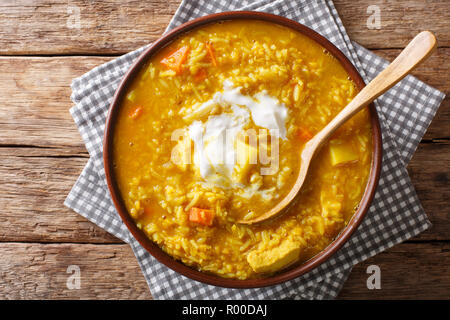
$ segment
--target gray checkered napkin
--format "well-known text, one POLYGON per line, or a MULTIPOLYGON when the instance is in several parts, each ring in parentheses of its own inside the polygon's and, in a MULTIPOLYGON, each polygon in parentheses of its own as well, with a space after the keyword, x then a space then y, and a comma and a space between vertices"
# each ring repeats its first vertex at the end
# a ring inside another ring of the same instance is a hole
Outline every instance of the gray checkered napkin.
MULTIPOLYGON (((161 299, 328 299, 336 297, 354 265, 427 229, 430 225, 408 176, 406 167, 444 97, 442 93, 411 76, 409 76, 374 102, 380 118, 383 140, 383 162, 379 184, 373 202, 365 219, 350 240, 329 260, 305 275, 279 285, 255 289, 227 289, 203 284, 189 279, 169 269, 158 262, 141 247, 124 226, 113 205, 106 186, 102 157, 102 139, 107 112, 114 93, 121 79, 134 60, 142 53, 144 47, 99 66, 73 81, 71 98, 75 104, 70 111, 85 143, 90 156, 89 161, 67 197, 65 205, 117 237, 130 244, 140 265, 154 298, 161 299)), ((332 1, 316 0, 293 1, 283 0, 273 1, 265 0, 249 1, 227 0, 204 1, 184 0, 168 26, 168 30, 191 19, 211 13, 234 10, 252 10, 268 12, 290 18, 308 26, 329 39, 352 61, 367 83, 387 66, 387 62, 350 40, 340 19, 332 1)))

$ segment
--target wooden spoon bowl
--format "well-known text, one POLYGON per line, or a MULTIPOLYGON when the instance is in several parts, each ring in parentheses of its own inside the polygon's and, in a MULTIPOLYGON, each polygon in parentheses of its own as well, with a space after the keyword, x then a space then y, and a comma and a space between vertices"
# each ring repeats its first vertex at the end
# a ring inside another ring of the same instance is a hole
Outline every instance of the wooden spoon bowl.
POLYGON ((262 222, 278 216, 284 212, 286 212, 289 205, 295 198, 299 192, 306 178, 310 164, 318 150, 339 127, 374 100, 401 80, 428 57, 433 52, 437 45, 435 36, 430 31, 423 31, 416 36, 390 65, 361 90, 349 104, 305 145, 301 154, 300 160, 301 160, 299 173, 295 183, 288 195, 284 198, 274 207, 264 214, 253 219, 237 221, 242 224, 250 224, 262 222))

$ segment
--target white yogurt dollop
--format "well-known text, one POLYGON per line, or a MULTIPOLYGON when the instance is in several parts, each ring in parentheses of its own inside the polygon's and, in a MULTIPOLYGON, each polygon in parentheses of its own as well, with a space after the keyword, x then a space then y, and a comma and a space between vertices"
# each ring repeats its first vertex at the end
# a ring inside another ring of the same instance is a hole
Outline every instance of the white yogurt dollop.
POLYGON ((258 126, 270 130, 283 139, 286 140, 286 129, 285 124, 288 112, 286 106, 275 98, 269 95, 264 91, 257 93, 254 97, 256 100, 251 97, 241 94, 241 87, 234 88, 232 82, 228 80, 224 80, 224 90, 218 97, 219 101, 228 104, 234 104, 247 107, 251 112, 253 122, 258 126))
POLYGON ((256 125, 268 129, 272 135, 279 138, 286 139, 286 129, 285 124, 288 112, 286 106, 270 95, 264 90, 252 97, 241 94, 241 87, 234 87, 231 81, 225 80, 223 92, 218 92, 210 99, 197 108, 194 112, 203 113, 216 105, 222 106, 225 112, 219 115, 210 116, 206 122, 194 121, 188 128, 188 135, 194 143, 194 164, 199 168, 200 174, 206 181, 226 186, 231 181, 236 159, 235 143, 239 134, 249 122, 251 118, 256 125))

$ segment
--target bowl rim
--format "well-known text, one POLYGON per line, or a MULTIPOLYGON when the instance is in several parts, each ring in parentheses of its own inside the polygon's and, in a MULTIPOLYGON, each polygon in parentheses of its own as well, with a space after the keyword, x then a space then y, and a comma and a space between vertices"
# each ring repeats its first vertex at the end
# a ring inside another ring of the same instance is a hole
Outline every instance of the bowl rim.
POLYGON ((139 229, 126 209, 114 176, 113 153, 113 139, 115 125, 121 102, 128 87, 140 70, 142 65, 146 63, 151 56, 183 34, 196 28, 215 22, 231 20, 263 20, 287 27, 299 32, 318 43, 338 60, 360 91, 365 85, 363 79, 354 66, 341 51, 323 36, 302 24, 284 17, 263 12, 247 11, 229 11, 204 16, 187 22, 173 29, 151 44, 136 60, 122 79, 115 93, 108 112, 103 139, 103 159, 107 186, 116 209, 125 225, 138 242, 156 259, 171 269, 191 279, 212 285, 228 288, 259 288, 279 284, 303 275, 317 267, 333 256, 347 241, 360 224, 368 210, 375 193, 380 174, 382 155, 382 136, 378 116, 373 102, 369 107, 372 129, 372 143, 373 149, 371 169, 363 196, 355 213, 348 223, 335 239, 322 251, 307 261, 280 271, 269 277, 243 280, 226 278, 196 270, 184 264, 163 251, 159 246, 148 238, 143 231, 139 229))

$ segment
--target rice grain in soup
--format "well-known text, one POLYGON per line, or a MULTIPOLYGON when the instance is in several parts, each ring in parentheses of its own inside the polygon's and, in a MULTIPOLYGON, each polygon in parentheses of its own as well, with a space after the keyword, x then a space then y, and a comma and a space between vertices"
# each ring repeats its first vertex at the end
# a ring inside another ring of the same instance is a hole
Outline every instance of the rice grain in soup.
POLYGON ((239 225, 236 220, 256 217, 272 207, 289 192, 298 174, 301 151, 305 143, 327 124, 358 92, 341 64, 318 44, 300 33, 273 23, 254 20, 234 20, 204 26, 185 34, 150 58, 133 82, 123 100, 114 135, 113 161, 120 191, 128 211, 141 229, 169 255, 196 269, 229 278, 243 279, 265 277, 293 263, 306 261, 329 245, 350 220, 364 193, 371 165, 371 128, 368 110, 364 109, 338 130, 315 158, 297 200, 287 213, 274 220, 255 225, 239 225))

